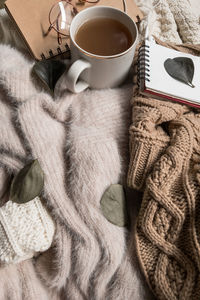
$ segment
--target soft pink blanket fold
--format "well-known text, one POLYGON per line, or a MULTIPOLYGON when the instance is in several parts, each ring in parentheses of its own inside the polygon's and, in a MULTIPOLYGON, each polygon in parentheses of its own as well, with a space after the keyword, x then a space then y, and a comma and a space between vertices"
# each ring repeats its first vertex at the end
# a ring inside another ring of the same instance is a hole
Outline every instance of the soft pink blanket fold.
MULTIPOLYGON (((45 174, 45 184, 43 194, 44 203, 48 208, 56 224, 56 234, 51 248, 37 258, 11 267, 0 270, 0 282, 2 299, 35 299, 71 299, 75 300, 88 299, 101 300, 146 299, 152 297, 141 278, 134 252, 134 243, 130 238, 135 233, 109 223, 102 214, 100 208, 100 200, 103 193, 111 183, 124 182, 128 163, 128 128, 130 121, 130 108, 129 104, 132 93, 131 86, 103 91, 87 91, 79 95, 72 95, 66 92, 60 93, 54 103, 51 97, 39 88, 31 78, 31 70, 33 63, 27 60, 18 52, 8 46, 0 46, 0 165, 2 169, 1 185, 10 174, 15 173, 30 159, 37 157, 45 174), (4 279, 8 271, 11 285, 4 279), (29 279, 32 284, 28 286, 29 279)), ((64 77, 60 84, 60 89, 64 90, 64 77)))

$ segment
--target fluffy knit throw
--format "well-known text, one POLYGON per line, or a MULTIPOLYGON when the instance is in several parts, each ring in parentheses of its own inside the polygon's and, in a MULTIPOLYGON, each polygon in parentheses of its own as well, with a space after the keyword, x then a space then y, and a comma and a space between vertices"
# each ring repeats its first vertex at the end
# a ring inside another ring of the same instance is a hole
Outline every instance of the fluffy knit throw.
POLYGON ((14 49, 0 45, 0 82, 1 86, 0 103, 1 107, 0 122, 0 164, 5 172, 2 172, 2 180, 6 177, 5 173, 14 174, 30 159, 38 158, 45 175, 44 191, 42 196, 43 202, 48 208, 56 224, 56 231, 52 247, 47 251, 34 260, 35 273, 28 275, 27 270, 28 261, 21 264, 25 281, 21 280, 17 265, 14 275, 20 281, 14 281, 12 292, 3 282, 1 291, 6 295, 4 299, 17 299, 21 299, 22 287, 26 282, 26 276, 32 276, 33 287, 26 299, 51 299, 55 296, 59 299, 110 299, 151 299, 151 294, 142 281, 135 257, 128 254, 134 252, 135 246, 126 229, 118 227, 108 222, 102 214, 100 207, 100 200, 103 193, 110 184, 118 182, 125 182, 125 176, 128 163, 128 127, 130 123, 130 101, 132 94, 132 89, 130 85, 119 89, 107 90, 105 95, 105 91, 89 91, 75 96, 64 91, 65 77, 60 83, 62 91, 54 102, 48 94, 39 89, 40 85, 32 80, 31 73, 33 62, 29 61, 22 55, 14 49), (39 277, 43 286, 39 287, 35 278, 39 277), (40 287, 40 298, 34 295, 40 287))
MULTIPOLYGON (((200 205, 199 201, 200 193, 200 110, 179 104, 140 96, 136 91, 132 104, 132 124, 130 128, 130 161, 128 177, 128 185, 144 192, 142 203, 137 223, 136 241, 138 254, 143 271, 150 286, 159 300, 193 300, 200 299, 200 224, 199 219, 200 205)), ((200 55, 200 46, 189 46, 183 47, 172 47, 182 51, 200 55)))

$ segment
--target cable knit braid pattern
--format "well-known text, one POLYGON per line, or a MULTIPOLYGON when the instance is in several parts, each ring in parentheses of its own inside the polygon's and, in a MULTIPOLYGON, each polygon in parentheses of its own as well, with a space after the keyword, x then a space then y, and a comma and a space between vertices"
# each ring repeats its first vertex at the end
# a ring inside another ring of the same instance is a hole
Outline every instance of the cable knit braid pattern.
POLYGON ((140 7, 144 15, 144 19, 141 23, 140 30, 144 38, 144 34, 147 24, 149 28, 149 33, 155 36, 165 42, 180 43, 192 43, 196 44, 200 43, 200 32, 199 28, 200 24, 200 11, 195 14, 188 0, 145 0, 147 1, 140 0, 136 0, 137 5, 140 7), (199 16, 197 15, 199 12, 199 16))
MULTIPOLYGON (((157 298, 161 300, 195 300, 200 298, 200 233, 199 218, 200 206, 199 202, 200 190, 199 186, 200 138, 200 113, 198 109, 171 102, 158 100, 141 96, 135 91, 135 97, 132 101, 132 124, 130 128, 130 160, 128 176, 128 185, 144 192, 141 206, 137 222, 136 236, 138 256, 148 283, 157 298)), ((200 46, 182 46, 178 50, 200 55, 200 46)))

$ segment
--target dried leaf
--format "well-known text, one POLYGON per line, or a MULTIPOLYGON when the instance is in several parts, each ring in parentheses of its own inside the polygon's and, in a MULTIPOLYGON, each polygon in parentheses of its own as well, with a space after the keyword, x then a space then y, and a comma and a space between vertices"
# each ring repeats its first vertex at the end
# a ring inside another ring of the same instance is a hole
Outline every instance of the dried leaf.
POLYGON ((0 0, 0 9, 1 9, 5 8, 4 4, 6 0, 0 0))
POLYGON ((126 207, 126 202, 124 190, 122 185, 118 184, 113 184, 106 190, 101 199, 100 203, 103 214, 107 220, 113 224, 114 224, 121 227, 126 226, 128 223, 128 217, 126 207))
POLYGON ((58 60, 44 60, 42 61, 36 62, 33 67, 33 73, 37 74, 36 75, 44 84, 50 91, 52 93, 54 92, 55 86, 58 80, 65 71, 66 69, 66 65, 62 62, 58 60))
POLYGON ((165 69, 170 76, 184 83, 190 85, 188 86, 194 87, 194 85, 192 83, 194 72, 194 64, 192 59, 191 58, 183 57, 175 57, 177 58, 169 59, 165 60, 164 65, 165 69))
POLYGON ((32 161, 19 171, 19 173, 15 176, 11 185, 10 196, 10 200, 17 203, 25 203, 33 199, 40 194, 44 185, 44 175, 39 163, 37 159, 32 161))

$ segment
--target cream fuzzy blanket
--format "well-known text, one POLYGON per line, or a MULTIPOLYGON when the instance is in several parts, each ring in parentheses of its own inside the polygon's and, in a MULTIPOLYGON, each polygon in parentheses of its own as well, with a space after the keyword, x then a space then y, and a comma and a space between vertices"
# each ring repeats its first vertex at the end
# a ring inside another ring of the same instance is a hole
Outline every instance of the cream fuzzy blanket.
MULTIPOLYGON (((57 87, 57 98, 55 102, 31 79, 31 70, 33 62, 26 54, 23 44, 17 35, 6 13, 2 10, 0 22, 0 38, 2 42, 0 46, 0 178, 0 196, 11 174, 14 173, 31 158, 38 158, 46 176, 43 196, 45 203, 56 223, 56 233, 52 247, 36 259, 32 259, 0 270, 0 300, 45 299, 96 300, 151 299, 152 297, 140 273, 135 253, 134 234, 134 221, 129 231, 113 225, 102 216, 99 205, 102 194, 111 183, 125 182, 128 163, 128 129, 130 122, 130 100, 132 96, 132 88, 130 84, 117 89, 111 89, 99 91, 87 91, 79 95, 73 95, 65 91, 61 93, 65 86, 64 76, 60 81, 57 87), (11 48, 8 44, 16 48, 11 48)), ((200 43, 200 36, 198 18, 193 12, 187 0, 162 0, 158 1, 137 1, 146 16, 141 25, 141 33, 144 29, 145 23, 149 23, 150 31, 161 39, 179 43, 181 42, 200 43)), ((134 207, 130 208, 134 219, 134 207)))

